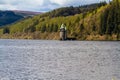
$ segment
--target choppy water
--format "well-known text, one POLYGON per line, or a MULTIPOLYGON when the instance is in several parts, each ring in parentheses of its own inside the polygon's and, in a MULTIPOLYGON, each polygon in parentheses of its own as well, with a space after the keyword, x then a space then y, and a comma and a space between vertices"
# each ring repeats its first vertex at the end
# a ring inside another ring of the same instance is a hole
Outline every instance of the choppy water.
POLYGON ((101 41, 103 42, 95 41, 61 41, 33 40, 7 40, 1 39, 0 42, 0 80, 120 80, 120 42, 113 42, 107 41, 109 42, 101 41))

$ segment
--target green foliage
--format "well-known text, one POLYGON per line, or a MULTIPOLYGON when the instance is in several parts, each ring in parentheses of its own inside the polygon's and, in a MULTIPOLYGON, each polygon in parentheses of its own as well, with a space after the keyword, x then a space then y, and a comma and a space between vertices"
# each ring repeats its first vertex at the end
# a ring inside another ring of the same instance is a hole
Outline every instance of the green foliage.
POLYGON ((30 32, 35 32, 36 31, 35 26, 31 25, 27 26, 29 27, 23 29, 23 32, 27 33, 30 32))
POLYGON ((118 26, 117 37, 118 41, 120 38, 120 23, 118 26))
POLYGON ((0 34, 3 34, 3 29, 0 29, 0 34))
POLYGON ((117 30, 119 30, 118 27, 118 26, 120 23, 120 5, 118 4, 120 4, 119 0, 113 0, 110 5, 110 7, 105 10, 105 11, 101 16, 101 22, 100 33, 102 34, 106 34, 104 33, 111 35, 112 33, 116 33, 115 34, 120 31, 117 30))
POLYGON ((41 32, 44 33, 46 31, 46 27, 44 23, 41 27, 41 32))
POLYGON ((82 23, 80 26, 80 32, 83 32, 84 28, 84 25, 82 23))
POLYGON ((49 28, 48 32, 53 32, 53 25, 49 26, 49 28))
POLYGON ((106 5, 106 2, 100 2, 102 3, 98 3, 87 5, 85 5, 77 7, 69 6, 71 7, 63 7, 52 11, 41 15, 40 17, 44 17, 49 16, 51 18, 56 17, 65 16, 63 17, 77 14, 84 13, 91 12, 102 6, 106 5))
POLYGON ((96 31, 96 26, 94 25, 93 24, 92 31, 96 31))
POLYGON ((107 15, 108 10, 107 10, 103 13, 105 14, 101 14, 101 21, 99 33, 102 35, 103 33, 104 35, 106 31, 107 21, 108 13, 107 15))
POLYGON ((5 33, 9 34, 10 31, 8 27, 4 27, 3 30, 3 34, 7 34, 5 33))
POLYGON ((32 33, 30 32, 41 31, 42 33, 47 32, 57 32, 59 30, 60 26, 62 23, 66 24, 69 34, 70 33, 74 31, 75 31, 76 24, 77 25, 80 21, 82 17, 83 19, 83 15, 84 15, 84 18, 87 13, 85 12, 90 12, 96 9, 97 7, 98 9, 98 5, 102 3, 96 3, 98 4, 84 5, 86 6, 72 7, 73 6, 69 7, 60 8, 56 10, 53 10, 53 11, 40 15, 36 16, 32 18, 29 18, 25 20, 21 21, 20 22, 13 25, 11 25, 10 29, 10 33, 12 34, 20 32, 24 32, 27 33, 29 32, 32 33), (68 16, 66 17, 57 17, 59 16, 68 16), (70 15, 74 15, 75 16, 70 16, 70 15), (81 13, 82 13, 82 14, 78 14, 81 13), (78 15, 75 15, 76 14, 78 15), (55 18, 52 18, 53 17, 55 18))
POLYGON ((53 30, 53 32, 57 32, 58 30, 58 26, 56 25, 54 25, 53 30))
POLYGON ((35 16, 33 18, 29 18, 19 22, 10 26, 9 27, 9 31, 11 35, 16 34, 14 33, 19 33, 34 34, 34 37, 40 38, 41 37, 45 39, 47 35, 48 36, 50 37, 46 39, 52 38, 51 37, 55 34, 58 34, 54 37, 59 37, 58 32, 59 34, 59 31, 61 24, 65 24, 67 28, 67 35, 71 37, 74 37, 78 39, 85 40, 96 39, 101 40, 110 39, 108 40, 116 38, 116 35, 118 40, 120 39, 119 34, 120 36, 120 9, 119 11, 120 7, 119 4, 115 3, 117 2, 112 1, 111 4, 107 4, 107 6, 105 2, 104 3, 88 5, 76 7, 72 7, 61 8, 44 14, 35 16), (41 35, 35 34, 33 33, 39 33, 41 35), (112 37, 113 35, 113 38, 112 37), (110 38, 107 38, 108 37, 110 38))

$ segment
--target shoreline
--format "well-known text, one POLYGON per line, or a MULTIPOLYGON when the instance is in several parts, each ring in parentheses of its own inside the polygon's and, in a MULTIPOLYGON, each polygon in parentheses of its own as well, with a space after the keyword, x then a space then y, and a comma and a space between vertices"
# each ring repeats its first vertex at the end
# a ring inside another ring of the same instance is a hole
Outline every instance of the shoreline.
POLYGON ((14 38, 10 39, 12 38, 0 38, 0 40, 35 40, 48 41, 62 41, 60 42, 65 41, 65 42, 70 41, 94 41, 98 42, 98 41, 102 42, 106 41, 107 42, 112 42, 110 41, 115 42, 116 42, 120 41, 120 40, 60 40, 48 39, 24 39, 14 38))

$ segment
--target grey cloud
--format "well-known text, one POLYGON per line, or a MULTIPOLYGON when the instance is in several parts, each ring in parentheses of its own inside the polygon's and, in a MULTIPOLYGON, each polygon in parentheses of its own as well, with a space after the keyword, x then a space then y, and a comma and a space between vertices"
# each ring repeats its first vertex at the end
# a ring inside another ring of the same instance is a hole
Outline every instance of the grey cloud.
MULTIPOLYGON (((13 9, 22 10, 37 11, 46 11, 53 10, 53 9, 65 6, 76 6, 86 4, 93 3, 97 2, 104 1, 104 0, 0 0, 0 9, 13 10, 13 9)), ((107 1, 109 0, 106 0, 107 1)))

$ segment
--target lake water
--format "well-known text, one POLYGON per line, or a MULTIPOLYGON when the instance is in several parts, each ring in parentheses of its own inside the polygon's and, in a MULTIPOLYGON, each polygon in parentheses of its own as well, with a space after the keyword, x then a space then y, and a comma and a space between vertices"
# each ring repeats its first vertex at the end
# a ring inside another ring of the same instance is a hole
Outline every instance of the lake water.
POLYGON ((0 42, 0 80, 120 80, 120 41, 94 41, 59 41, 39 40, 7 40, 1 39, 0 42))

